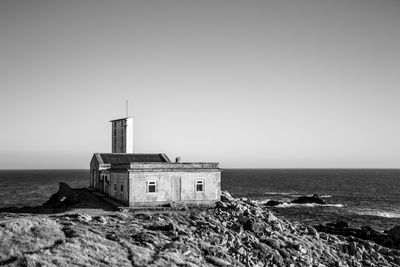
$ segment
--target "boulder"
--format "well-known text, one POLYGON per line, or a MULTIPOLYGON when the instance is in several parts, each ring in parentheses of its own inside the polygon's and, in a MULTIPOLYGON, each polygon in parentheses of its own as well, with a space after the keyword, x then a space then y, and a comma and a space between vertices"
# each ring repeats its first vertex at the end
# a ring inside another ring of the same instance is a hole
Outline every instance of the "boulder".
POLYGON ((221 193, 220 200, 223 202, 230 202, 234 200, 234 199, 229 192, 225 191, 222 191, 221 193))
POLYGON ((394 247, 398 248, 399 246, 400 248, 400 226, 396 226, 387 231, 387 235, 389 239, 393 242, 394 247))
POLYGON ((268 206, 277 206, 283 204, 283 202, 274 200, 270 200, 263 205, 268 206))
POLYGON ((311 196, 303 196, 299 197, 291 202, 291 203, 298 204, 318 204, 322 205, 327 203, 326 202, 320 198, 317 194, 314 194, 314 195, 310 197, 311 196))

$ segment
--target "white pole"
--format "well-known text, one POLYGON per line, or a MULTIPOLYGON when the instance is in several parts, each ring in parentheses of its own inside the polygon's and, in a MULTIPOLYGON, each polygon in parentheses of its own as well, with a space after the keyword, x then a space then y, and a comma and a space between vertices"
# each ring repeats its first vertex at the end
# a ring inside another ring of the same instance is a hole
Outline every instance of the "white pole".
POLYGON ((128 117, 128 100, 126 100, 126 117, 128 117))

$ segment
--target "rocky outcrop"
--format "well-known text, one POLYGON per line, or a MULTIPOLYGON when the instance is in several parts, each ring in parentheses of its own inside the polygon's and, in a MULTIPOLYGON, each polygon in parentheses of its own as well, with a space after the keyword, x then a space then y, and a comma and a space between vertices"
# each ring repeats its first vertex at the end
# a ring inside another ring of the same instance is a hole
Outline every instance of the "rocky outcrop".
POLYGON ((289 202, 285 202, 274 200, 270 200, 262 205, 269 207, 273 207, 284 204, 316 204, 323 205, 327 203, 316 194, 312 195, 314 196, 301 196, 289 202))
POLYGON ((263 205, 272 207, 275 206, 282 205, 283 203, 284 202, 274 200, 270 200, 268 201, 263 205))
MULTIPOLYGON (((273 266, 398 266, 400 262, 400 251, 383 247, 372 242, 350 237, 331 235, 300 224, 294 224, 286 220, 278 218, 271 212, 250 199, 232 197, 228 192, 223 192, 221 199, 213 209, 204 209, 194 208, 186 210, 157 212, 141 210, 136 212, 110 212, 106 214, 84 213, 71 213, 10 220, 0 223, 0 236, 7 236, 0 244, 0 263, 18 266, 117 266, 273 266), (33 226, 20 220, 32 220, 36 222, 33 226), (19 245, 24 236, 28 236, 23 246, 19 245)), ((398 236, 395 230, 392 236, 398 236)))
POLYGON ((85 188, 71 188, 68 184, 64 183, 59 183, 59 187, 58 191, 51 196, 47 202, 40 206, 30 207, 32 206, 18 207, 8 207, 0 208, 0 213, 21 213, 44 214, 58 213, 65 212, 70 210, 83 209, 91 209, 109 211, 114 211, 116 207, 93 194, 85 188))
POLYGON ((331 234, 344 236, 347 237, 352 237, 360 239, 372 241, 383 246, 390 248, 400 249, 400 226, 397 226, 391 229, 384 232, 380 232, 375 230, 369 226, 363 226, 360 228, 354 228, 350 227, 348 223, 344 221, 338 221, 334 223, 328 223, 325 225, 319 225, 314 227, 319 231, 331 234))
POLYGON ((396 248, 400 249, 400 226, 397 226, 387 231, 386 232, 388 238, 395 248, 396 248))
POLYGON ((316 194, 312 195, 314 196, 302 196, 297 198, 292 201, 291 202, 291 203, 298 204, 318 204, 323 205, 327 203, 316 194))
POLYGON ((79 197, 79 193, 68 185, 68 184, 60 182, 59 185, 59 189, 56 193, 51 196, 49 200, 44 204, 49 206, 49 205, 57 207, 65 207, 73 205, 78 203, 81 202, 80 198, 79 197))

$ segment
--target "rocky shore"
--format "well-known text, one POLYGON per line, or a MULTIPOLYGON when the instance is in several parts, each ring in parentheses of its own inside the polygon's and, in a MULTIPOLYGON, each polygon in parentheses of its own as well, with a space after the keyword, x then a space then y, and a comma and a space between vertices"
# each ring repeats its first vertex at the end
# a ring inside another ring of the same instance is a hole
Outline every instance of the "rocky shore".
POLYGON ((400 251, 352 236, 335 235, 316 230, 315 228, 293 223, 277 217, 265 207, 258 206, 255 202, 245 198, 238 199, 225 192, 221 195, 221 200, 214 209, 202 209, 196 208, 176 210, 152 211, 141 210, 137 211, 126 210, 114 211, 94 209, 77 208, 82 199, 80 195, 83 191, 69 190, 64 199, 61 192, 45 205, 49 214, 18 214, 2 211, 0 222, 0 265, 5 266, 322 266, 400 266, 400 251), (68 201, 69 194, 74 197, 68 201))

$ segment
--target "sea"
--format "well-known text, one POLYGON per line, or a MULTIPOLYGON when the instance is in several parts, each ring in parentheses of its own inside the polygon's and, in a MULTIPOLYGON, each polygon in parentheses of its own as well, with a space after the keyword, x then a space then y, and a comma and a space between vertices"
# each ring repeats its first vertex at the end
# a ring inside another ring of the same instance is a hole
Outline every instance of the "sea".
MULTIPOLYGON (((230 192, 233 196, 249 198, 262 205, 271 200, 277 200, 284 203, 275 207, 267 207, 277 215, 291 221, 311 225, 323 224, 340 220, 347 221, 353 227, 370 226, 377 230, 381 231, 400 225, 400 169, 223 169, 221 183, 222 190, 230 192), (327 205, 307 204, 289 204, 292 200, 300 196, 310 196, 316 194, 325 201, 327 205)), ((0 170, 0 207, 12 207, 35 206, 40 205, 46 201, 53 193, 57 192, 59 182, 64 182, 73 187, 87 187, 89 182, 89 170, 0 170)))

